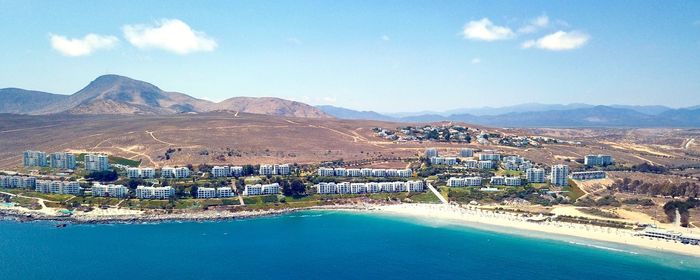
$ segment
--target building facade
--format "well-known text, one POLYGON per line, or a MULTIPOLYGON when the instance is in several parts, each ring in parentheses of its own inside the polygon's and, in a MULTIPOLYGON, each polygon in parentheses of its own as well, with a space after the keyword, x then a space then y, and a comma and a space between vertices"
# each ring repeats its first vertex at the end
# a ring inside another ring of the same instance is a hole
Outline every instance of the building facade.
POLYGON ((560 186, 568 186, 568 182, 569 168, 567 165, 553 165, 551 171, 550 180, 553 185, 560 186))

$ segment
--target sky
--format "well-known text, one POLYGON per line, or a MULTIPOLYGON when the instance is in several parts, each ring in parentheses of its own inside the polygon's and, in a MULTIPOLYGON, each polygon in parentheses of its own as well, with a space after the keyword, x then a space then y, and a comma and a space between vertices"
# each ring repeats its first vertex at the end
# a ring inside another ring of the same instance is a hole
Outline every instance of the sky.
POLYGON ((315 105, 324 104, 380 112, 435 111, 486 106, 505 106, 526 103, 571 103, 688 106, 700 104, 700 1, 503 1, 344 1, 72 1, 0 0, 0 88, 16 87, 71 95, 102 74, 116 74, 150 82, 164 90, 182 92, 198 98, 217 101, 236 96, 272 96, 300 101, 315 105))

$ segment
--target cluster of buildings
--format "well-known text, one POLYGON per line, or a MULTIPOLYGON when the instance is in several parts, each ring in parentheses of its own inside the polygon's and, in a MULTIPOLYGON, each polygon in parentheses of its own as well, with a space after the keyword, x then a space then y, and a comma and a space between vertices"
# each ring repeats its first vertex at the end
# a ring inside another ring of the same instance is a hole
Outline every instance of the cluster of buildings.
POLYGON ((199 187, 197 190, 197 198, 203 199, 216 198, 229 198, 233 196, 234 194, 232 187, 220 187, 216 188, 212 187, 199 187))
POLYGON ((109 162, 108 156, 104 154, 91 154, 93 153, 84 155, 84 162, 86 170, 92 172, 97 172, 108 171, 110 167, 109 162))
POLYGON ((581 172, 572 172, 571 174, 571 178, 575 180, 587 180, 602 179, 606 178, 606 172, 604 171, 585 171, 581 172))
POLYGON ((110 197, 123 198, 129 195, 129 189, 122 185, 117 185, 113 184, 103 185, 99 183, 94 183, 91 189, 93 197, 110 197))
POLYGON ((75 169, 76 163, 76 157, 74 154, 63 152, 57 152, 49 154, 47 158, 47 153, 40 151, 36 151, 28 150, 23 152, 23 165, 26 167, 49 167, 57 169, 75 169))
POLYGON ((243 195, 246 196, 261 195, 265 195, 278 194, 280 191, 280 185, 277 183, 274 183, 270 184, 264 184, 246 185, 244 189, 243 195))
POLYGON ((161 170, 161 177, 166 178, 186 178, 190 177, 190 169, 186 167, 163 167, 161 170))
POLYGON ((289 164, 276 164, 272 165, 268 164, 262 164, 264 165, 260 165, 259 172, 260 175, 289 175, 291 174, 291 170, 289 164))
POLYGON ((412 177, 413 173, 412 169, 376 169, 368 168, 356 169, 334 168, 328 168, 322 167, 317 170, 319 176, 328 177, 334 177, 332 176, 341 177, 412 177))
POLYGON ((584 163, 585 165, 590 167, 595 166, 604 166, 611 165, 615 162, 614 161, 611 155, 597 154, 599 155, 586 155, 584 158, 584 163))
POLYGON ((10 176, 0 175, 0 188, 35 188, 37 179, 35 177, 17 176, 10 176))
POLYGON ((322 182, 315 186, 319 194, 357 194, 368 193, 391 192, 422 192, 424 189, 424 185, 423 181, 415 180, 417 181, 411 181, 403 182, 399 181, 395 182, 379 182, 357 183, 343 182, 339 183, 329 182, 322 182))
POLYGON ((154 168, 146 168, 131 167, 127 168, 127 177, 131 179, 142 178, 146 179, 155 178, 156 174, 154 168))
POLYGON ((241 166, 214 166, 211 170, 211 175, 216 178, 221 177, 238 177, 242 175, 243 173, 243 167, 241 166))
POLYGON ((46 180, 36 180, 35 190, 36 192, 58 194, 67 194, 76 195, 80 193, 81 189, 80 184, 76 181, 68 181, 46 180))
POLYGON ((168 199, 174 197, 175 193, 175 189, 169 186, 160 187, 148 186, 138 186, 135 191, 136 197, 140 199, 168 199))
POLYGON ((414 127, 410 126, 398 128, 394 130, 390 130, 382 128, 372 128, 376 135, 389 140, 401 142, 416 141, 433 141, 456 142, 471 142, 471 136, 469 133, 469 128, 455 125, 449 125, 437 126, 428 125, 421 127, 414 127))
MULTIPOLYGON (((550 181, 553 185, 560 186, 568 186, 569 168, 567 165, 554 165, 550 174, 550 181)), ((483 181, 482 177, 475 176, 471 177, 452 177, 447 180, 447 186, 452 187, 481 186, 483 181)), ((506 176, 492 176, 489 181, 491 185, 514 186, 519 186, 523 184, 523 179, 519 176, 514 176, 510 177, 506 176)), ((543 183, 547 181, 546 173, 544 168, 528 168, 525 172, 528 183, 543 183)), ((605 172, 599 171, 593 171, 589 172, 575 172, 571 178, 579 180, 605 178, 605 172)))
POLYGON ((503 166, 503 167, 508 170, 526 171, 527 170, 533 167, 533 164, 529 161, 522 157, 518 156, 506 156, 502 158, 503 166))

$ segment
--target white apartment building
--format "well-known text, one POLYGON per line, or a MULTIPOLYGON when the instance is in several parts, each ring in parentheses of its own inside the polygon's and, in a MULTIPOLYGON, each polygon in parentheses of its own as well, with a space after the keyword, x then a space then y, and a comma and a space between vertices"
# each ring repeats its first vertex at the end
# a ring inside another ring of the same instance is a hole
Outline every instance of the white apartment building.
POLYGON ((37 181, 35 177, 19 176, 10 176, 0 175, 0 188, 30 188, 32 189, 36 187, 36 181, 37 181))
POLYGON ((74 154, 63 152, 57 152, 49 154, 49 167, 57 169, 75 169, 76 165, 76 157, 74 154))
POLYGON ((190 177, 190 170, 186 167, 163 167, 161 170, 161 177, 166 178, 186 178, 190 177))
POLYGON ((23 165, 26 167, 32 167, 36 166, 39 167, 43 167, 47 166, 47 159, 46 154, 45 152, 28 150, 23 152, 23 165))
POLYGON ((217 188, 217 197, 222 198, 229 198, 234 196, 233 188, 231 187, 221 187, 217 188))
POLYGON ((566 165, 553 165, 552 168, 550 178, 552 184, 558 186, 567 186, 568 184, 569 167, 566 165))
POLYGON ((106 171, 109 170, 109 163, 108 156, 104 154, 86 154, 84 157, 85 168, 87 171, 96 172, 106 171))
POLYGON ((402 182, 401 181, 393 182, 377 182, 357 183, 343 182, 339 183, 329 182, 322 182, 315 186, 319 194, 351 194, 374 193, 385 192, 389 193, 394 192, 404 192, 408 191, 413 192, 422 192, 424 189, 424 182, 419 180, 414 181, 402 182))
POLYGON ((360 169, 330 168, 320 167, 317 172, 319 176, 330 177, 334 176, 343 177, 410 177, 413 175, 413 171, 410 169, 376 169, 366 168, 360 169))
POLYGON ((155 169, 153 168, 144 168, 130 167, 128 168, 127 169, 127 177, 131 179, 142 178, 155 178, 155 169))
POLYGON ((469 159, 471 160, 466 160, 462 161, 463 164, 466 168, 471 169, 475 169, 479 168, 479 165, 477 160, 469 159))
POLYGON ((544 183, 546 180, 545 170, 542 168, 530 168, 526 170, 526 177, 529 183, 544 183))
POLYGON ((481 186, 482 184, 482 178, 477 176, 472 176, 474 177, 452 177, 447 180, 447 185, 450 187, 456 187, 475 186, 481 186))
POLYGON ((242 175, 243 173, 243 167, 241 166, 213 166, 211 172, 212 177, 216 178, 223 177, 238 177, 242 175))
POLYGON ((490 179, 490 184, 495 185, 505 185, 505 177, 501 176, 492 176, 490 179))
POLYGON ((142 199, 167 199, 175 196, 175 189, 169 186, 161 187, 156 187, 138 186, 135 192, 137 198, 142 199))
POLYGON ((385 177, 386 175, 386 170, 384 169, 372 169, 372 177, 385 177))
POLYGON ((262 164, 264 165, 260 165, 259 174, 262 175, 287 175, 291 174, 291 170, 289 164, 276 164, 272 165, 268 164, 262 164))
POLYGON ((199 187, 197 190, 197 198, 201 199, 205 199, 214 198, 217 196, 216 188, 206 187, 199 187))
POLYGON ((94 183, 92 187, 92 197, 113 197, 122 198, 127 196, 129 192, 128 188, 122 185, 113 185, 115 184, 103 185, 98 183, 94 183))
POLYGON ((330 177, 335 176, 335 173, 333 168, 321 167, 317 170, 318 176, 326 177, 330 177))
POLYGON ((478 161, 478 168, 481 169, 492 169, 494 168, 494 164, 493 161, 478 161))
POLYGON ((605 166, 610 165, 614 163, 613 159, 611 155, 597 154, 599 155, 586 155, 584 158, 584 164, 587 166, 605 166))
POLYGON ((602 179, 606 178, 606 172, 604 171, 586 171, 582 172, 572 172, 571 174, 571 178, 575 180, 585 180, 602 179))
POLYGON ((40 180, 36 181, 35 191, 43 193, 66 194, 71 194, 75 195, 80 193, 80 186, 78 182, 74 181, 58 181, 40 180))
POLYGON ((522 179, 519 177, 505 177, 504 182, 506 186, 520 186, 522 183, 522 179))
POLYGON ((278 183, 274 183, 272 184, 267 184, 263 185, 259 184, 253 185, 246 185, 244 189, 243 195, 246 196, 259 195, 263 195, 278 194, 280 191, 280 187, 278 183))
POLYGON ((439 156, 438 151, 436 148, 429 148, 425 150, 425 157, 429 159, 434 157, 438 157, 439 156))
POLYGON ((360 169, 347 169, 347 176, 350 177, 361 177, 362 175, 362 173, 360 169))
POLYGON ((470 148, 464 148, 460 150, 460 157, 473 157, 474 154, 474 150, 470 148))
POLYGON ((482 161, 499 161, 500 159, 500 154, 497 153, 492 151, 483 151, 483 152, 479 154, 479 160, 482 161))
POLYGON ((431 159, 430 157, 431 164, 444 165, 453 165, 457 164, 457 158, 453 157, 432 157, 431 159))
POLYGON ((347 175, 347 170, 344 168, 335 168, 334 171, 335 176, 344 177, 348 176, 347 175))

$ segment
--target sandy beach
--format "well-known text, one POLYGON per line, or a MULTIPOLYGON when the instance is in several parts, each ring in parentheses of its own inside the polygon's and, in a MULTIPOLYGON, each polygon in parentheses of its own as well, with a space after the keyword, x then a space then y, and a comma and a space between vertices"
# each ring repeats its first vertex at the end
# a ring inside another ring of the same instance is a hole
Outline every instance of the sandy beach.
POLYGON ((647 249, 691 256, 700 257, 700 246, 635 236, 636 231, 630 230, 552 221, 533 222, 523 215, 511 213, 497 212, 490 210, 483 210, 476 208, 465 208, 453 205, 435 204, 402 204, 396 205, 379 206, 373 209, 379 213, 431 220, 439 220, 451 223, 467 225, 474 223, 493 226, 505 229, 509 228, 527 231, 551 234, 553 239, 557 239, 557 235, 561 237, 567 236, 639 247, 647 249))

